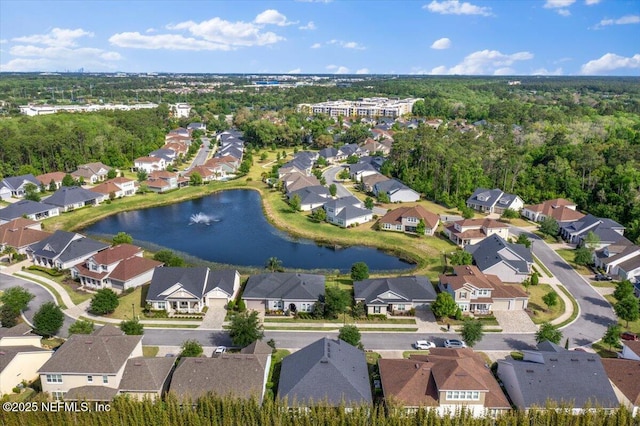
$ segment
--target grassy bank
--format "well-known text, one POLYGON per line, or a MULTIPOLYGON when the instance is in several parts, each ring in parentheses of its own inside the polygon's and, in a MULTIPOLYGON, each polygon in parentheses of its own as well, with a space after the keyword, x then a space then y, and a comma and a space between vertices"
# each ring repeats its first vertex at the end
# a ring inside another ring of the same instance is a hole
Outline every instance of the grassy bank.
POLYGON ((529 287, 529 297, 528 308, 533 311, 533 315, 531 317, 534 323, 539 324, 551 321, 557 318, 565 312, 565 304, 563 300, 558 293, 557 301, 558 301, 557 305, 551 308, 547 308, 541 298, 550 291, 552 291, 552 287, 547 284, 537 284, 539 285, 529 287))

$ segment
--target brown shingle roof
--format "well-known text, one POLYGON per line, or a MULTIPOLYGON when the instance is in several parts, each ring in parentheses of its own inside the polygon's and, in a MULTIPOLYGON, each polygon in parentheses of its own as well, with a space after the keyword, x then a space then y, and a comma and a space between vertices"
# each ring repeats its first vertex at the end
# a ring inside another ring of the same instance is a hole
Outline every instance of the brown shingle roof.
POLYGON ((427 227, 432 229, 436 227, 439 221, 439 216, 434 213, 428 211, 420 205, 417 205, 412 207, 402 207, 392 210, 383 216, 380 220, 383 223, 395 223, 400 224, 402 219, 408 217, 416 217, 423 220, 427 226, 427 227))
POLYGON ((109 265, 133 256, 142 252, 142 248, 129 244, 119 244, 119 245, 111 247, 96 254, 92 257, 98 264, 105 265, 109 265))
POLYGON ((102 386, 94 386, 89 385, 73 388, 64 394, 64 400, 89 401, 111 401, 116 396, 118 389, 102 386))
POLYGON ((489 228, 508 228, 508 224, 500 222, 494 219, 486 218, 482 219, 466 219, 454 222, 452 223, 457 224, 461 227, 466 227, 489 228))
POLYGON ((109 278, 124 282, 136 277, 163 264, 163 263, 154 260, 136 256, 133 256, 121 261, 111 273, 109 278))
POLYGON ((89 189, 89 190, 97 193, 106 194, 115 193, 121 190, 121 188, 116 185, 112 182, 106 181, 94 187, 89 189))
POLYGON ((611 382, 636 406, 640 406, 640 361, 632 360, 604 358, 601 361, 606 372, 611 382))
POLYGON ((40 182, 45 186, 48 187, 52 179, 55 183, 57 183, 61 182, 64 178, 66 174, 63 172, 53 172, 44 174, 35 177, 40 182))
POLYGON ((469 265, 462 265, 453 267, 454 275, 447 275, 441 274, 439 277, 440 283, 449 285, 455 290, 463 287, 467 283, 477 288, 485 288, 489 289, 494 288, 496 283, 502 283, 496 275, 488 275, 481 272, 477 266, 469 265))
POLYGON ((411 407, 426 406, 438 406, 438 394, 436 385, 431 373, 432 363, 413 360, 401 359, 386 359, 382 358, 378 361, 380 376, 384 393, 386 400, 393 400, 398 402, 405 406, 411 407))
POLYGON ((548 200, 542 203, 534 205, 528 205, 524 207, 525 209, 539 213, 548 217, 552 217, 558 221, 572 221, 581 219, 585 215, 575 210, 576 204, 566 199, 560 198, 556 199, 548 200))
POLYGON ((174 365, 174 358, 154 358, 136 357, 128 360, 127 361, 119 387, 119 391, 152 392, 158 392, 162 390, 174 365))
POLYGON ((45 232, 38 229, 30 228, 36 224, 39 229, 41 224, 25 218, 17 218, 0 226, 0 244, 9 246, 15 248, 21 248, 40 241, 52 235, 51 233, 45 232))

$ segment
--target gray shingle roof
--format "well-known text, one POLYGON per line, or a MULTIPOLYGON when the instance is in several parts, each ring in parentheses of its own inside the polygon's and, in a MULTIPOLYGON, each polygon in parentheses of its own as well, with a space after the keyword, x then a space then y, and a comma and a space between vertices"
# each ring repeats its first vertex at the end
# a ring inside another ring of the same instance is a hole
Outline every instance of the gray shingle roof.
POLYGON ((73 388, 64 394, 64 400, 89 401, 110 401, 118 394, 118 389, 102 386, 96 386, 89 385, 73 388))
POLYGON ((316 301, 319 297, 325 293, 325 277, 321 275, 293 273, 265 273, 251 276, 247 282, 242 298, 262 300, 269 299, 279 299, 311 301, 316 301))
POLYGON ((47 204, 50 204, 56 206, 63 207, 78 203, 83 203, 101 198, 102 194, 87 190, 81 187, 76 186, 70 187, 63 187, 60 188, 52 195, 45 200, 47 204))
POLYGON ((331 158, 335 157, 338 153, 338 149, 330 147, 332 148, 325 148, 319 151, 319 156, 325 158, 331 158))
POLYGON ((170 373, 173 368, 175 359, 171 358, 163 358, 157 357, 153 358, 147 357, 137 357, 127 360, 121 381, 119 387, 120 391, 127 391, 142 392, 146 391, 153 392, 160 392, 168 378, 170 373))
POLYGON ((372 211, 370 210, 348 205, 343 208, 336 216, 337 217, 346 221, 359 218, 367 215, 371 215, 372 211))
POLYGON ((403 277, 370 279, 354 282, 354 298, 357 300, 364 300, 365 304, 378 303, 386 304, 389 303, 406 301, 410 302, 415 301, 434 301, 436 298, 436 292, 430 280, 425 276, 401 276, 403 277), (401 297, 398 298, 379 297, 387 292, 391 292, 401 297))
POLYGON ((0 348, 0 374, 8 365, 19 353, 26 352, 45 352, 50 350, 29 345, 22 345, 18 346, 5 346, 0 348))
POLYGON ((375 167, 370 163, 366 162, 360 162, 358 163, 349 165, 349 169, 351 174, 357 173, 363 171, 377 171, 375 167))
POLYGON ((284 358, 282 364, 277 397, 288 400, 288 404, 292 405, 294 401, 300 404, 312 402, 320 404, 325 402, 332 406, 338 406, 343 402, 348 406, 358 404, 371 404, 372 400, 370 384, 366 360, 363 352, 343 341, 323 338, 284 358))
POLYGON ((21 200, 0 210, 0 219, 9 221, 26 215, 32 215, 47 212, 59 208, 49 204, 27 200, 21 200))
POLYGON ((21 186, 26 183, 31 183, 35 185, 39 188, 40 187, 40 183, 33 174, 27 174, 25 175, 9 177, 4 178, 0 183, 12 190, 16 190, 21 186))
POLYGON ((74 239, 78 239, 81 235, 74 233, 60 230, 56 230, 51 236, 29 246, 29 251, 32 251, 34 255, 41 256, 52 259, 61 254, 64 250, 74 239))
POLYGON ((191 293, 196 297, 201 297, 204 291, 205 287, 206 276, 208 269, 207 267, 157 267, 154 271, 147 297, 148 300, 161 300, 165 297, 159 295, 177 283, 180 283, 185 290, 191 293))
POLYGON ((323 203, 329 201, 330 194, 327 188, 321 185, 314 185, 306 187, 293 191, 288 194, 289 199, 296 195, 299 196, 302 204, 314 204, 323 203))
POLYGON ((374 185, 375 191, 378 193, 392 193, 399 190, 406 189, 411 189, 401 182, 395 179, 389 179, 384 181, 379 182, 374 185))
POLYGON ((506 242, 503 238, 496 234, 494 234, 474 245, 467 245, 464 249, 472 254, 475 263, 482 272, 498 263, 503 262, 511 267, 520 273, 529 273, 529 265, 533 263, 533 258, 530 250, 521 244, 514 244, 506 242))
POLYGON ((358 207, 363 205, 362 201, 354 196, 346 196, 348 197, 343 197, 328 201, 325 206, 330 208, 334 208, 336 210, 349 206, 353 206, 358 207))
POLYGON ((217 288, 225 292, 231 297, 234 293, 234 285, 237 273, 237 271, 233 269, 222 269, 220 270, 210 270, 206 286, 204 292, 205 293, 217 288))
POLYGON ((58 258, 62 262, 67 262, 108 248, 110 245, 88 238, 80 238, 82 239, 75 240, 71 242, 58 258))

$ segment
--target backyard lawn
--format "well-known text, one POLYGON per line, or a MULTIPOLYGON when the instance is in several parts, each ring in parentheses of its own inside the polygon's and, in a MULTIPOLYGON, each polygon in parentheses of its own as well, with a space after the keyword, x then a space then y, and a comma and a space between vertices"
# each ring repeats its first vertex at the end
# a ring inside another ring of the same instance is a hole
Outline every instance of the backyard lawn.
MULTIPOLYGON (((637 334, 640 334, 640 319, 635 321, 630 321, 627 328, 627 322, 623 320, 619 319, 618 321, 623 331, 630 331, 637 334)), ((609 303, 614 306, 617 301, 612 294, 604 296, 609 303)))
POLYGON ((557 305, 549 309, 542 300, 543 296, 553 289, 549 284, 537 284, 539 285, 529 287, 529 296, 528 309, 533 312, 529 315, 535 324, 539 324, 553 320, 561 315, 565 312, 565 305, 563 300, 558 293, 558 301, 557 305))

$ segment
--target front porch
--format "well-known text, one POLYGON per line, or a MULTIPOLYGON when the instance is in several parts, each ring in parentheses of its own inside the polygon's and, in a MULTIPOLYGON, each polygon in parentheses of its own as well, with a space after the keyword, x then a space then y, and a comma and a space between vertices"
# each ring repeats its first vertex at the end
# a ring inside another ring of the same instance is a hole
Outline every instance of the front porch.
POLYGON ((201 314, 205 304, 198 300, 168 299, 163 302, 154 302, 153 305, 154 309, 161 310, 166 310, 170 314, 201 314))

